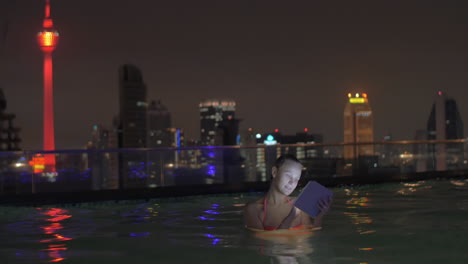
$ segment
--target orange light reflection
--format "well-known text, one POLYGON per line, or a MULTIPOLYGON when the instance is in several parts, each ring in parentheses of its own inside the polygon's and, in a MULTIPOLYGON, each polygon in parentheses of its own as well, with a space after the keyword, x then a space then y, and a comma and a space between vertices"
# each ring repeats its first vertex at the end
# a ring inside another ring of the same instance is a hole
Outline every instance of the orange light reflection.
MULTIPOLYGON (((59 242, 68 241, 73 239, 57 233, 59 230, 63 229, 63 225, 59 222, 72 217, 72 215, 69 215, 67 210, 56 208, 36 208, 39 210, 45 210, 40 214, 52 217, 44 220, 50 223, 45 226, 41 226, 45 234, 54 236, 52 238, 39 240, 40 243, 54 243, 59 242)), ((60 253, 67 250, 66 244, 60 243, 62 244, 49 244, 48 248, 40 250, 48 252, 48 256, 52 259, 48 262, 59 262, 65 260, 60 253)))
MULTIPOLYGON (((347 207, 352 212, 344 212, 342 213, 350 217, 353 224, 357 226, 357 232, 362 235, 375 233, 377 231, 366 229, 366 225, 373 223, 373 219, 365 213, 354 212, 356 210, 360 210, 361 207, 365 208, 369 208, 369 202, 372 200, 365 196, 358 197, 360 195, 359 191, 347 189, 345 189, 346 196, 352 196, 346 201, 347 207)), ((367 192, 365 195, 369 195, 367 192)))
POLYGON ((63 226, 59 223, 52 223, 48 226, 42 226, 40 227, 44 230, 45 234, 51 234, 55 233, 56 230, 59 230, 63 228, 63 226))

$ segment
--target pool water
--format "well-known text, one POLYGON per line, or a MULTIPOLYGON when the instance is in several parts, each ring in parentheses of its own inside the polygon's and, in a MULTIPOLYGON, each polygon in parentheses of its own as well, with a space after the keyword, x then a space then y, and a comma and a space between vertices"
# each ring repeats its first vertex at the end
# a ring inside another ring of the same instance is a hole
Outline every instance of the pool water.
POLYGON ((259 238, 242 226, 242 210, 245 203, 259 198, 261 193, 160 199, 143 202, 113 202, 37 208, 0 207, 0 263, 132 263, 310 263, 468 263, 468 252, 466 244, 468 240, 468 180, 452 180, 448 181, 428 181, 355 187, 334 188, 335 196, 332 208, 324 220, 323 229, 308 236, 273 238, 259 238))

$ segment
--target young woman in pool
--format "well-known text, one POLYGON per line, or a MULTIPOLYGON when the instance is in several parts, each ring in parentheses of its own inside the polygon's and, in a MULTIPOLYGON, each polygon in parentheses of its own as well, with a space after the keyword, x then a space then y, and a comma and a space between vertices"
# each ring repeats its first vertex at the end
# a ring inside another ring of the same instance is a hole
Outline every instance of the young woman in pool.
POLYGON ((274 230, 289 229, 320 228, 323 216, 328 212, 331 201, 325 200, 321 200, 318 205, 321 212, 314 220, 313 223, 309 215, 297 208, 293 204, 295 198, 289 198, 289 195, 293 192, 296 187, 301 175, 303 167, 301 163, 292 155, 283 155, 276 160, 272 173, 272 181, 269 190, 264 197, 256 201, 247 204, 244 210, 244 221, 247 228, 258 231, 261 230, 269 231, 274 230))

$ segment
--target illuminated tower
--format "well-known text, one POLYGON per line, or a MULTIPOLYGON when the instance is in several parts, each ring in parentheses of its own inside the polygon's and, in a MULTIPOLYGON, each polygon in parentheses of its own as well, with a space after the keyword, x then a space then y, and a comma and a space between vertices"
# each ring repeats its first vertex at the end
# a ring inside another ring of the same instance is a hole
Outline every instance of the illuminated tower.
MULTIPOLYGON (((59 34, 53 27, 53 22, 50 16, 50 0, 46 0, 45 9, 45 17, 43 23, 43 29, 38 34, 39 45, 44 54, 44 66, 43 70, 44 80, 44 98, 43 105, 44 109, 43 114, 43 149, 49 151, 55 149, 54 126, 53 95, 53 76, 52 53, 56 48, 59 38, 59 34)), ((55 155, 51 154, 45 156, 46 172, 55 172, 55 155)))
MULTIPOLYGON (((368 101, 367 94, 363 93, 363 94, 356 93, 355 96, 348 94, 348 101, 346 104, 344 112, 344 143, 373 142, 373 117, 371 108, 368 101)), ((345 146, 344 151, 344 158, 348 160, 357 158, 360 156, 371 156, 374 154, 373 145, 361 145, 355 146, 349 145, 351 146, 345 146)))

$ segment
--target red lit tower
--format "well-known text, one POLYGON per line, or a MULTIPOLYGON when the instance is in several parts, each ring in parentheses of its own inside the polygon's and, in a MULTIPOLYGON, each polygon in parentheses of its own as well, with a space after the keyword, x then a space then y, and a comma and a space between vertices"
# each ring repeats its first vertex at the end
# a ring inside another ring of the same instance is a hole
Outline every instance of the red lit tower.
MULTIPOLYGON (((43 29, 38 34, 39 45, 44 54, 44 67, 43 71, 44 79, 43 124, 43 148, 48 151, 55 150, 54 123, 53 98, 53 76, 52 53, 56 48, 59 38, 59 34, 53 27, 53 22, 50 16, 50 0, 46 0, 45 5, 45 17, 43 23, 43 29)), ((55 155, 49 154, 45 156, 45 172, 55 172, 55 155)))

